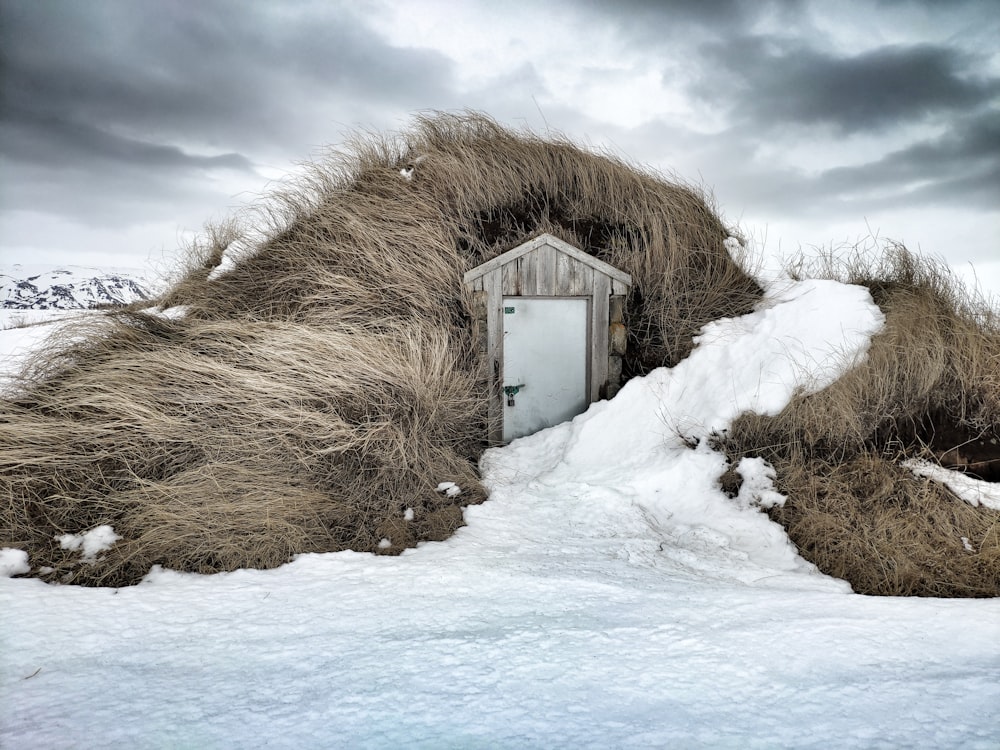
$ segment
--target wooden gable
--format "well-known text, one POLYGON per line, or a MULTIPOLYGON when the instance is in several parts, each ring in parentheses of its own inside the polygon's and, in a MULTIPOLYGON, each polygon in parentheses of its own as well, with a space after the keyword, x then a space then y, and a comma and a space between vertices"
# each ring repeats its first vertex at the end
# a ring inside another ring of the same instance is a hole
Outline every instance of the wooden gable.
POLYGON ((534 239, 500 255, 464 274, 464 283, 475 291, 486 290, 488 285, 499 280, 501 294, 511 296, 590 296, 596 286, 605 286, 604 277, 610 295, 625 295, 631 284, 631 276, 567 243, 549 234, 542 234, 534 239))
POLYGON ((632 283, 630 275, 549 234, 543 234, 464 273, 464 283, 473 292, 476 303, 474 314, 475 335, 483 354, 491 364, 490 439, 499 443, 502 432, 503 343, 504 331, 503 315, 504 297, 588 298, 589 303, 589 357, 587 365, 589 398, 591 402, 612 397, 619 388, 621 375, 621 358, 625 351, 626 338, 623 317, 625 297, 632 283))

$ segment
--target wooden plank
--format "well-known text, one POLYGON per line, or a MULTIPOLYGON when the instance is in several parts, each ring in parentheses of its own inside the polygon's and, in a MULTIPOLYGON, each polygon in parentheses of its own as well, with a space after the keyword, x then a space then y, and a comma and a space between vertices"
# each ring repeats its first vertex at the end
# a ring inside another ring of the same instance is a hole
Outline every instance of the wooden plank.
POLYGON ((555 295, 560 296, 590 296, 594 273, 593 269, 586 264, 582 263, 568 254, 557 252, 557 277, 555 295))
POLYGON ((472 298, 473 303, 472 312, 472 325, 473 341, 479 356, 485 358, 487 354, 488 331, 487 324, 487 309, 488 299, 485 291, 474 291, 472 298))
POLYGON ((609 302, 611 283, 611 278, 601 273, 595 273, 593 284, 593 295, 591 321, 591 401, 599 401, 606 392, 606 388, 608 377, 609 355, 609 302))
POLYGON ((594 279, 599 274, 591 267, 577 261, 573 268, 573 274, 570 286, 570 296, 588 296, 592 295, 594 287, 594 279))
POLYGON ((556 262, 557 250, 547 243, 538 247, 533 254, 535 261, 536 273, 534 294, 540 296, 555 296, 556 262))
POLYGON ((521 296, 521 280, 519 272, 520 264, 520 258, 499 268, 492 273, 502 273, 502 291, 504 295, 513 296, 521 296))
POLYGON ((524 255, 518 259, 521 294, 525 296, 531 296, 536 294, 537 282, 537 254, 533 252, 524 255))
POLYGON ((548 245, 570 256, 627 287, 633 283, 630 275, 618 269, 551 235, 546 233, 496 257, 465 273, 463 279, 466 284, 472 283, 476 278, 483 276, 535 250, 543 245, 548 245))
POLYGON ((564 253, 560 252, 556 252, 554 296, 572 296, 571 292, 573 267, 576 263, 575 259, 564 253))
POLYGON ((630 286, 632 282, 630 275, 563 241, 551 235, 546 234, 537 239, 545 238, 545 243, 554 247, 558 250, 571 256, 599 272, 630 286))
POLYGON ((484 285, 488 296, 487 309, 487 359, 489 392, 488 411, 488 438, 491 443, 498 444, 502 442, 503 433, 501 396, 503 341, 503 296, 502 292, 503 274, 502 268, 499 267, 484 277, 484 285))
POLYGON ((611 294, 621 296, 627 294, 631 284, 627 284, 618 279, 612 279, 612 289, 611 294))
POLYGON ((621 388, 622 362, 622 357, 615 355, 610 355, 609 360, 608 383, 606 391, 606 398, 610 399, 614 397, 621 388))
POLYGON ((548 238, 553 236, 547 234, 543 234, 498 256, 465 273, 464 278, 465 284, 477 277, 485 275, 503 266, 532 251, 542 244, 546 243, 548 238))
POLYGON ((613 292, 609 302, 609 323, 624 323, 624 308, 625 298, 620 295, 615 295, 613 292))

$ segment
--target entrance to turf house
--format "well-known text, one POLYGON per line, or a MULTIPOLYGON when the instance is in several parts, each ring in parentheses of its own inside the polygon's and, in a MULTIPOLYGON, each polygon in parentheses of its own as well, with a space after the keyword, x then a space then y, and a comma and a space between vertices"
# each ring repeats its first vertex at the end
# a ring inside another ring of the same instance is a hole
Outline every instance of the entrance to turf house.
POLYGON ((489 438, 492 443, 504 443, 571 419, 586 410, 591 402, 612 397, 620 387, 622 357, 625 353, 624 298, 631 285, 631 276, 549 234, 543 234, 465 273, 464 281, 475 297, 474 334, 490 369, 489 438))

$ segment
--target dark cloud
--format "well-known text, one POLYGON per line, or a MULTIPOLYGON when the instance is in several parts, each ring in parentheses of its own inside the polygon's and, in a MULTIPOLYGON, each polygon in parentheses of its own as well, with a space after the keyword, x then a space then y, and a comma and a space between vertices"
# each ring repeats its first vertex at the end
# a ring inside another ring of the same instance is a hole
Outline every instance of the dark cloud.
POLYGON ((699 38, 729 36, 734 30, 748 28, 758 18, 771 14, 789 18, 799 18, 805 5, 804 0, 760 0, 756 2, 741 0, 582 0, 572 0, 566 3, 567 11, 574 13, 581 11, 599 19, 602 26, 620 29, 623 33, 645 45, 669 46, 695 29, 699 38))
POLYGON ((230 194, 263 184, 255 169, 274 162, 282 168, 339 137, 358 122, 385 127, 385 113, 430 106, 446 97, 452 78, 451 63, 438 52, 393 48, 355 17, 352 4, 247 3, 228 0, 135 2, 131 0, 16 2, 0 0, 0 60, 2 103, 0 110, 0 157, 5 165, 0 187, 0 210, 30 211, 68 218, 89 227, 126 227, 154 220, 199 225, 227 206, 253 199, 230 194))
POLYGON ((245 157, 236 153, 207 156, 191 154, 176 146, 147 142, 114 134, 90 124, 22 110, 0 123, 0 149, 11 161, 32 163, 53 167, 64 167, 71 163, 77 168, 100 170, 101 162, 122 163, 131 168, 184 169, 228 169, 249 172, 253 171, 251 162, 245 157))
POLYGON ((709 169, 722 176, 712 180, 718 192, 726 194, 729 206, 740 205, 758 215, 828 221, 856 221, 875 212, 905 209, 944 212, 960 209, 964 212, 995 212, 1000 204, 1000 115, 995 110, 968 117, 941 136, 917 141, 863 164, 833 167, 814 173, 792 166, 779 166, 750 158, 752 143, 734 131, 720 140, 717 149, 700 154, 709 169))
POLYGON ((218 1, 197 3, 65 2, 5 4, 0 40, 4 70, 5 119, 40 117, 67 122, 64 131, 98 129, 164 145, 197 142, 208 147, 273 150, 276 144, 294 142, 296 135, 310 143, 330 117, 325 114, 339 102, 363 99, 369 107, 381 100, 416 108, 446 89, 452 75, 447 59, 434 52, 392 48, 344 10, 325 5, 318 11, 305 4, 267 4, 218 1))
MULTIPOLYGON (((942 4, 911 0, 834 4, 799 0, 563 0, 552 49, 528 50, 513 24, 552 16, 551 7, 516 0, 504 7, 513 23, 497 28, 497 46, 524 56, 489 71, 465 71, 418 35, 391 44, 377 32, 377 13, 390 12, 396 29, 410 17, 416 30, 443 6, 425 8, 394 0, 309 0, 277 2, 155 0, 0 0, 0 220, 19 209, 31 213, 30 232, 45 232, 37 212, 104 231, 152 220, 194 226, 252 198, 239 191, 259 191, 265 179, 359 127, 383 130, 401 127, 416 110, 478 108, 513 126, 526 123, 612 148, 628 159, 679 170, 683 176, 717 187, 727 204, 765 216, 805 216, 817 220, 865 217, 872 206, 996 206, 1000 172, 997 138, 999 79, 983 64, 996 23, 986 3, 942 4), (828 162, 819 173, 759 158, 759 145, 822 149, 845 134, 861 134, 867 149, 880 142, 886 150, 866 164, 828 162), (669 107, 639 106, 641 117, 594 100, 630 71, 648 79, 659 73, 669 107), (910 42, 848 55, 836 44, 835 33, 864 33, 869 24, 889 24, 896 16, 912 23, 894 38, 910 42), (931 19, 948 33, 922 34, 931 19), (690 119, 649 113, 690 111, 690 119), (914 142, 918 132, 945 134, 914 142)), ((481 30, 456 27, 452 33, 486 39, 481 30)))
POLYGON ((977 108, 1000 94, 1000 79, 977 76, 977 59, 959 50, 927 44, 883 47, 855 56, 839 56, 774 37, 745 37, 722 44, 713 43, 705 48, 709 60, 722 66, 727 76, 711 75, 711 85, 700 84, 695 90, 701 98, 729 104, 742 120, 765 127, 780 127, 788 124, 829 126, 843 133, 879 130, 932 115, 949 114, 977 108))
POLYGON ((902 205, 915 206, 946 203, 992 210, 1000 205, 1000 110, 990 110, 963 121, 940 137, 919 142, 889 153, 880 159, 864 165, 830 169, 820 175, 818 181, 823 191, 831 195, 848 196, 864 196, 864 200, 882 205, 902 205), (874 192, 882 195, 874 200, 869 196, 874 192))

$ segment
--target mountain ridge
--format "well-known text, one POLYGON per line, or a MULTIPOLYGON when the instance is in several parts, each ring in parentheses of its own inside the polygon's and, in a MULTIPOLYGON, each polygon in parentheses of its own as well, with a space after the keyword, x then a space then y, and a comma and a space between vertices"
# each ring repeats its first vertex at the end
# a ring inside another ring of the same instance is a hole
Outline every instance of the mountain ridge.
POLYGON ((79 266, 49 266, 21 264, 0 267, 0 308, 9 310, 72 309, 90 309, 107 305, 120 306, 149 299, 155 295, 155 287, 140 269, 103 269, 79 266))

